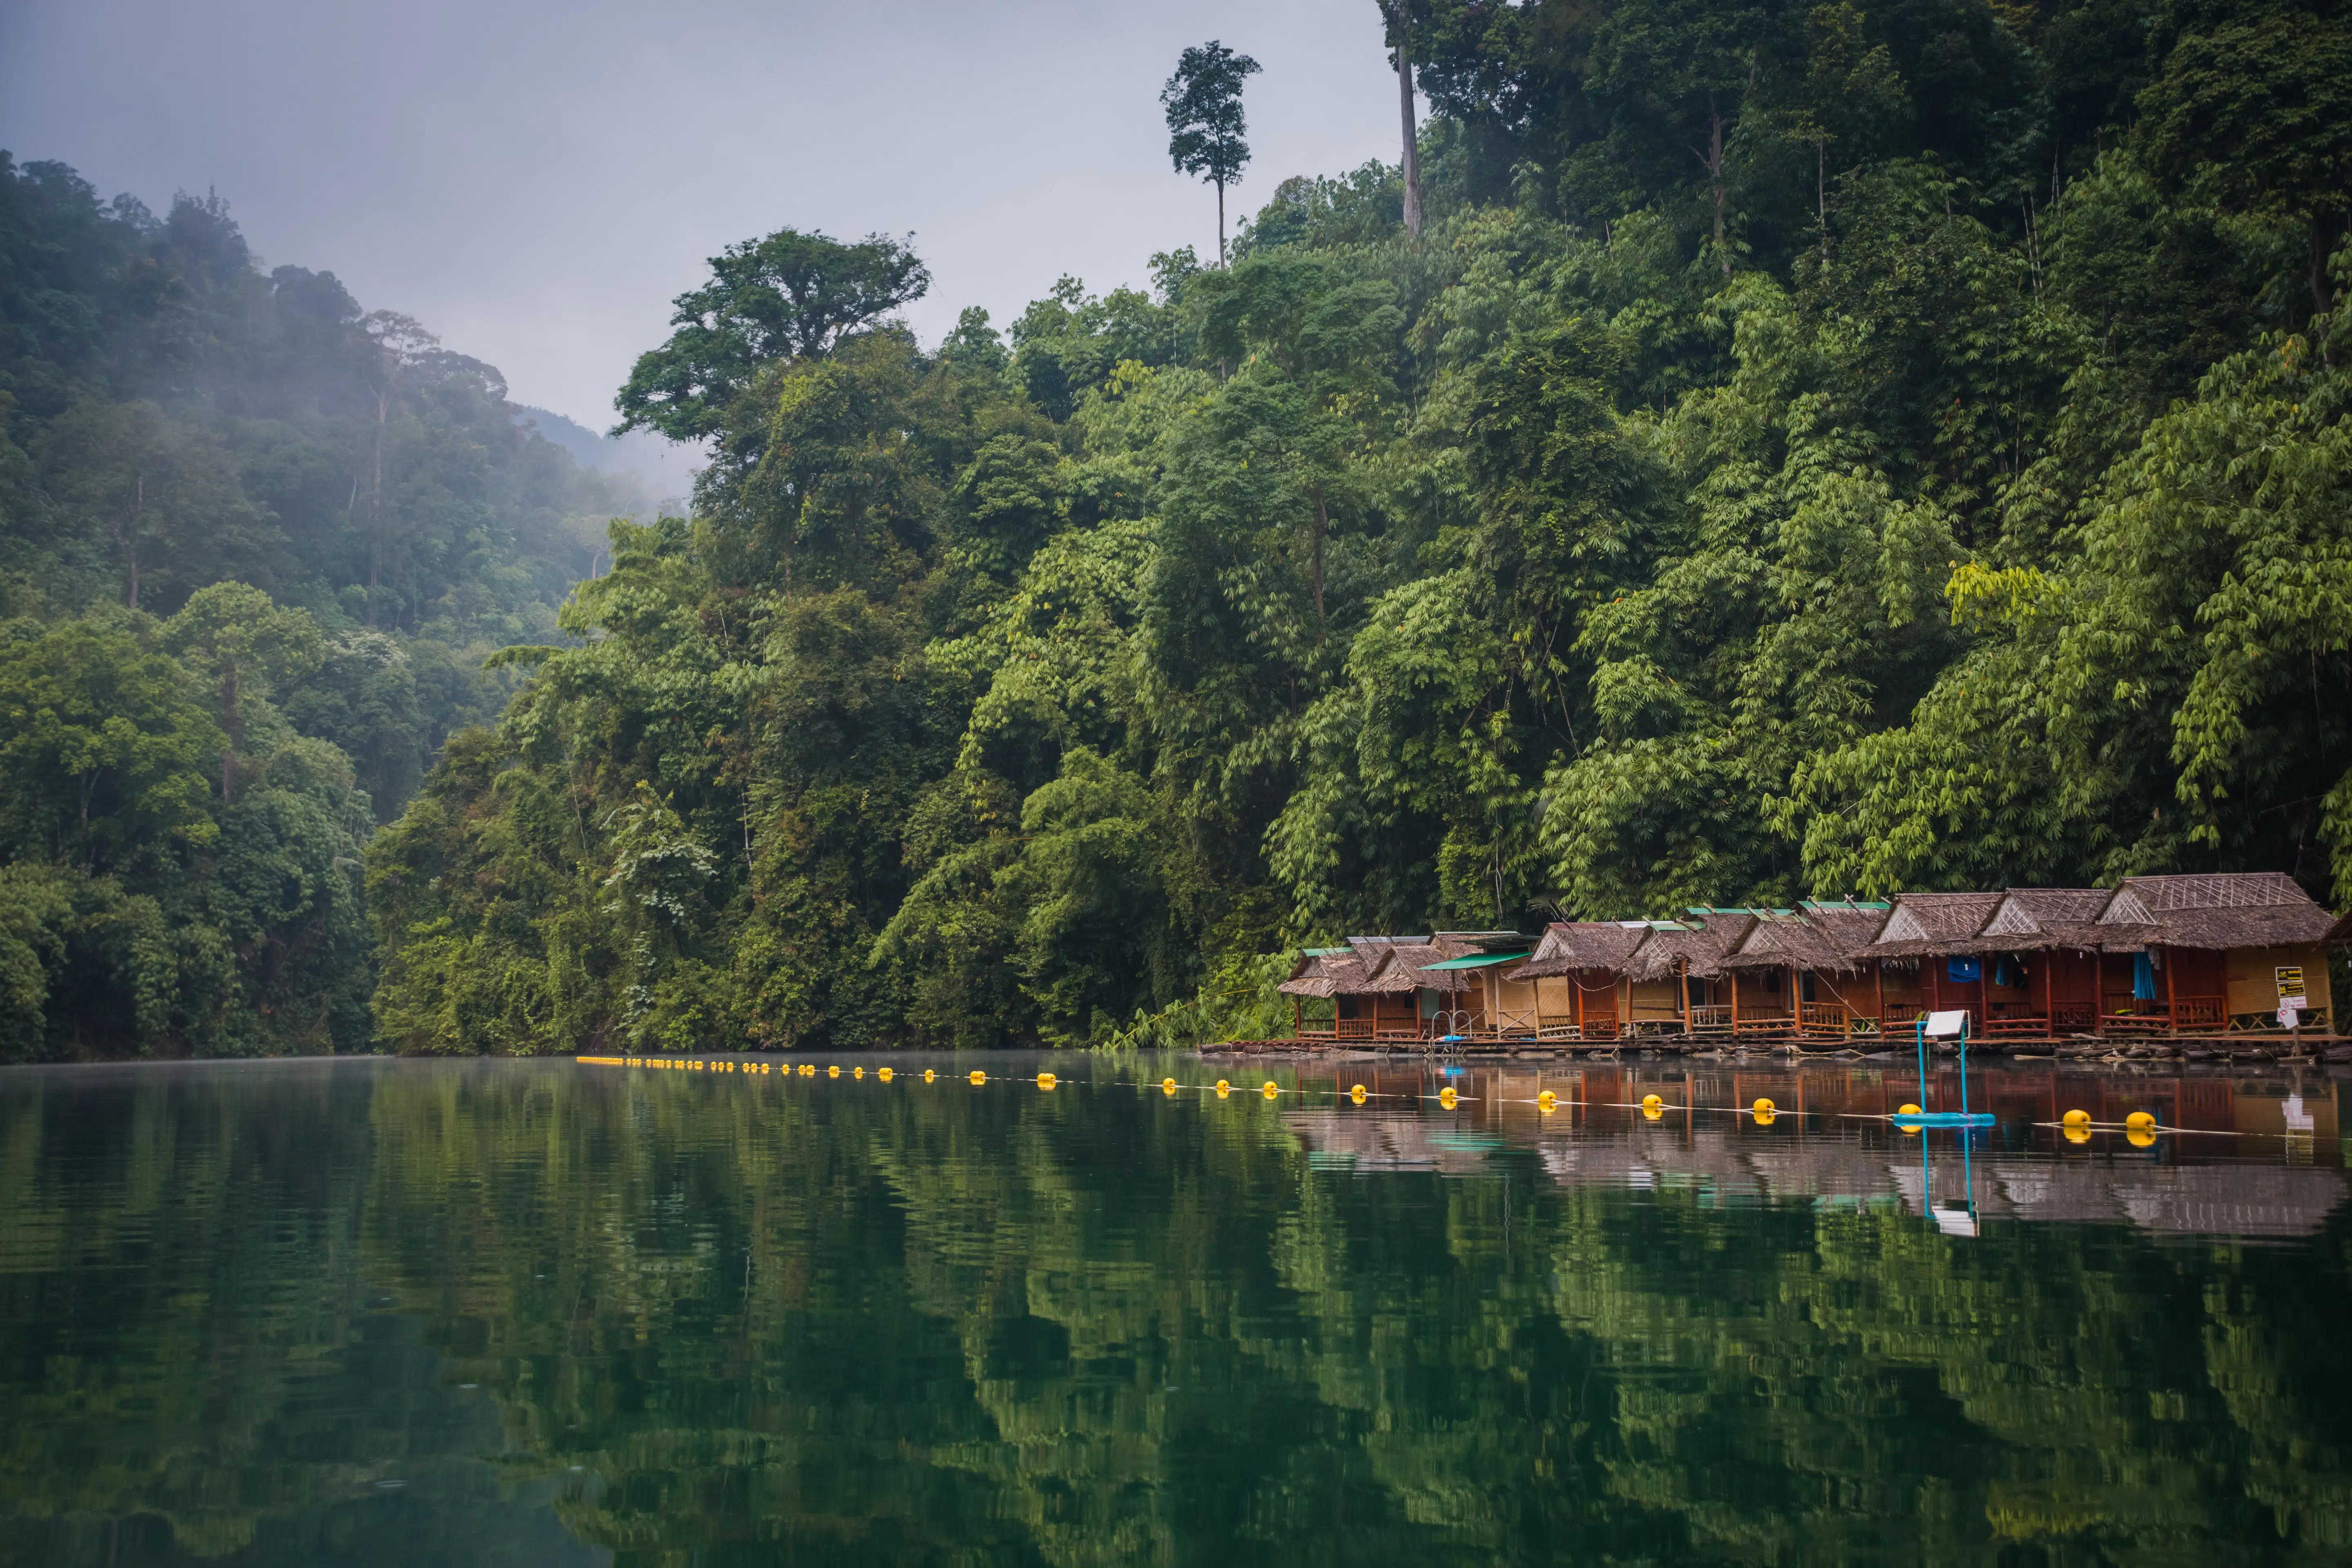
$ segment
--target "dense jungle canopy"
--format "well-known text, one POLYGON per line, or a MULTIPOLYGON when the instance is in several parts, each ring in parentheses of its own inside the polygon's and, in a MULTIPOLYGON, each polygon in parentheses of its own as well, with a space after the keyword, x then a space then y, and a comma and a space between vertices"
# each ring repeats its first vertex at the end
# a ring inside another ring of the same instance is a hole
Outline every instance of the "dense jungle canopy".
POLYGON ((1419 75, 1418 234, 1394 166, 1282 182, 1216 268, 1156 256, 1149 291, 1063 279, 1002 331, 977 309, 929 351, 893 314, 931 281, 906 244, 782 230, 718 257, 619 395, 623 424, 709 443, 691 515, 612 526, 607 566, 570 524, 602 497, 551 448, 514 433, 496 375, 294 268, 260 277, 215 203, 184 201, 161 223, 46 164, 10 170, 0 273, 7 423, 0 824, 12 860, 0 899, 11 1051, 275 1049, 367 1038, 410 1052, 1178 1040, 1251 1019, 1282 946, 1349 931, 1477 927, 1859 890, 2102 880, 2136 870, 2276 868, 2335 902, 2352 893, 2352 423, 2329 317, 2352 277, 2352 16, 2319 0, 1870 0, 1417 1, 1366 9, 1419 75), (375 721, 368 682, 400 663, 410 718, 375 721), (493 723, 480 648, 518 689, 493 723))

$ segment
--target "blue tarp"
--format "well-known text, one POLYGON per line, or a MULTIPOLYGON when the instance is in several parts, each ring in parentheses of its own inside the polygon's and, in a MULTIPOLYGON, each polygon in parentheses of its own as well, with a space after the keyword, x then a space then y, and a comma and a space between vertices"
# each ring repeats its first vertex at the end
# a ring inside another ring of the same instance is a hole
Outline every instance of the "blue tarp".
POLYGON ((1954 957, 1948 960, 1948 980, 1957 984, 1964 984, 1977 981, 1981 978, 1981 961, 1973 957, 1954 957))

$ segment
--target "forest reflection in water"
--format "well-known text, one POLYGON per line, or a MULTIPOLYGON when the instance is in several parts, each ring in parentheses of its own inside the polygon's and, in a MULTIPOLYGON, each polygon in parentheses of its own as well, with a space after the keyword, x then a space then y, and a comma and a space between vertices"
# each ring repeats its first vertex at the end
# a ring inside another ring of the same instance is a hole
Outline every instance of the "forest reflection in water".
POLYGON ((1874 1118, 1918 1091, 1906 1073, 1600 1064, 1570 1071, 1227 1068, 1190 1058, 842 1057, 843 1077, 488 1061, 261 1064, 0 1072, 0 1563, 1307 1563, 1619 1561, 2352 1562, 2352 1352, 2341 1331, 2350 1238, 2336 1081, 2324 1076, 2125 1078, 2000 1068, 1969 1087, 2001 1120, 1960 1159, 1954 1134, 1904 1135, 1874 1118), (2107 1122, 2137 1107, 2199 1133, 2069 1144, 2049 1122, 2075 1104, 2107 1122), (1977 1235, 1950 1234, 1922 1211, 1929 1185, 1939 1206, 1972 1197, 1977 1235), (1762 1096, 1782 1108, 1769 1127, 1722 1110, 1762 1096))

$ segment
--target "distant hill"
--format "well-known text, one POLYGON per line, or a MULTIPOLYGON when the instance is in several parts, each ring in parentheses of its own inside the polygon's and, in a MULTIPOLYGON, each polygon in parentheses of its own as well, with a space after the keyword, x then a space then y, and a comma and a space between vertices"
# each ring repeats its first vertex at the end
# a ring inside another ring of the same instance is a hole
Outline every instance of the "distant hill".
POLYGON ((643 430, 616 438, 605 436, 551 409, 512 404, 520 422, 535 428, 541 437, 564 449, 579 464, 615 477, 626 475, 635 478, 653 500, 666 510, 682 511, 696 471, 701 467, 700 453, 643 430))

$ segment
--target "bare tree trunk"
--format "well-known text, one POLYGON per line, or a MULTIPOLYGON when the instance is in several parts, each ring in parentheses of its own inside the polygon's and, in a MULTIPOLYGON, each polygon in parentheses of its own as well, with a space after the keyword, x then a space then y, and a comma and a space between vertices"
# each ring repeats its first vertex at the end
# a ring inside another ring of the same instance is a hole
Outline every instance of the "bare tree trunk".
POLYGON ((1828 239, 1826 223, 1825 184, 1825 141, 1817 138, 1817 210, 1823 253, 1825 258, 1828 251, 1828 239))
POLYGON ((1222 269, 1225 265, 1226 249, 1225 236, 1224 182, 1221 179, 1215 182, 1217 193, 1218 215, 1218 241, 1219 266, 1222 269))
POLYGON ((1326 500, 1319 489, 1316 495, 1317 526, 1313 538, 1312 559, 1312 574, 1314 606, 1318 624, 1318 645, 1324 639, 1321 625, 1324 619, 1323 563, 1325 537, 1328 524, 1326 500))
POLYGON ((1724 275, 1728 278, 1732 269, 1726 245, 1725 219, 1727 194, 1723 180, 1723 119, 1714 99, 1710 94, 1710 137, 1707 164, 1710 176, 1713 207, 1713 238, 1724 275))
POLYGON ((140 587, 136 540, 136 531, 143 507, 143 475, 134 476, 134 504, 128 524, 117 532, 117 540, 125 555, 128 579, 126 607, 135 611, 138 607, 140 587))
POLYGON ((2314 300, 2315 315, 2326 319, 2320 323, 2319 335, 2324 363, 2332 367, 2335 363, 2332 338, 2332 298, 2326 279, 2326 249, 2325 237, 2325 219, 2315 213, 2311 219, 2308 245, 2308 285, 2314 300))
POLYGON ((382 461, 385 429, 388 417, 388 385, 378 390, 379 419, 373 447, 369 552, 370 563, 368 624, 372 628, 376 625, 376 591, 380 579, 382 461))
POLYGON ((1410 30, 1409 0, 1397 0, 1395 16, 1397 26, 1396 60, 1400 95, 1402 142, 1403 222, 1409 233, 1418 238, 1423 230, 1423 219, 1421 185, 1418 165, 1413 81, 1410 58, 1410 30))

